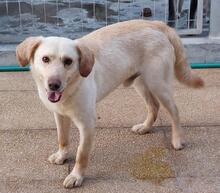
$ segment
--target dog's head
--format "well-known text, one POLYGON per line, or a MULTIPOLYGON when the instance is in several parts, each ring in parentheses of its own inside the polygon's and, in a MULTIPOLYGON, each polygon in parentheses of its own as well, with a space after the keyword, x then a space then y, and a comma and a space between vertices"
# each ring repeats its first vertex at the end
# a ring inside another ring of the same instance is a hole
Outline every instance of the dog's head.
POLYGON ((25 66, 31 63, 31 68, 35 79, 37 83, 44 87, 47 94, 48 100, 52 102, 58 102, 61 98, 63 93, 70 83, 71 84, 79 77, 87 77, 92 70, 95 61, 94 56, 91 50, 77 40, 74 41, 66 38, 54 37, 50 37, 46 38, 42 37, 29 37, 17 46, 16 51, 16 56, 18 61, 21 66, 25 66))

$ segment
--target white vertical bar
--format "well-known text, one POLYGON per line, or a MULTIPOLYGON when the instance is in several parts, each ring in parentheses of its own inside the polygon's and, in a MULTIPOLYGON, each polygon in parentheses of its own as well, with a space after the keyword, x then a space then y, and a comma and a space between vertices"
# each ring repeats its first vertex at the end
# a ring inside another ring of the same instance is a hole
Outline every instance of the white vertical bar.
POLYGON ((59 5, 58 0, 56 0, 56 14, 57 22, 57 26, 59 26, 58 17, 57 15, 59 10, 58 3, 59 5))
POLYGON ((108 2, 109 1, 105 0, 105 10, 106 24, 107 27, 108 23, 108 10, 106 9, 108 9, 107 5, 108 7, 108 2))
POLYGON ((188 6, 188 17, 187 26, 189 30, 190 28, 190 7, 191 1, 189 1, 188 6))
POLYGON ((32 21, 32 26, 34 26, 34 22, 33 15, 34 14, 33 7, 33 0, 31 0, 31 9, 32 21))
POLYGON ((84 21, 83 16, 83 0, 80 1, 81 5, 81 31, 83 32, 84 31, 83 26, 83 19, 84 21))
POLYGON ((176 0, 176 16, 178 14, 178 10, 179 4, 180 3, 179 0, 176 0))
POLYGON ((144 15, 143 10, 144 9, 143 0, 141 0, 141 19, 144 19, 144 15))
POLYGON ((31 0, 31 13, 33 17, 33 0, 31 0))
POLYGON ((47 23, 46 18, 46 0, 44 0, 44 19, 45 25, 47 23))
POLYGON ((176 4, 175 17, 175 21, 176 19, 175 24, 176 24, 175 28, 178 28, 179 24, 179 18, 177 16, 179 4, 180 3, 179 0, 177 0, 176 4))
POLYGON ((132 17, 132 1, 134 0, 130 1, 128 10, 129 12, 129 18, 131 21, 132 17))
POLYGON ((6 0, 6 12, 8 16, 8 1, 6 0))
POLYGON ((93 0, 93 17, 95 21, 96 18, 96 0, 93 0))
POLYGON ((167 11, 165 10, 169 7, 167 6, 168 4, 167 0, 163 0, 165 1, 165 7, 164 5, 165 9, 164 20, 164 22, 167 22, 166 19, 167 21, 166 17, 167 11))
MULTIPOLYGON (((203 0, 198 0, 197 7, 197 15, 196 28, 198 32, 198 33, 202 33, 203 27, 203 0)), ((220 7, 220 1, 218 0, 218 4, 220 7)), ((220 20, 216 19, 219 17, 214 18, 218 21, 220 20)), ((218 24, 215 25, 219 26, 219 21, 218 24)), ((216 0, 212 0, 211 3, 214 1, 216 0)), ((219 16, 220 18, 220 13, 219 16)), ((217 8, 219 9, 219 7, 217 8)), ((218 11, 219 14, 219 10, 218 11)), ((220 31, 220 28, 219 29, 220 31)))
POLYGON ((155 20, 156 14, 156 0, 154 0, 153 11, 153 17, 155 20))
POLYGON ((21 4, 20 0, 18 0, 18 7, 20 20, 19 23, 20 21, 20 28, 22 28, 21 14, 21 6, 20 2, 21 4))
POLYGON ((130 3, 130 10, 129 8, 130 14, 130 19, 134 19, 134 0, 132 0, 130 3))
POLYGON ((93 12, 94 26, 94 30, 96 27, 96 22, 95 24, 96 20, 96 0, 93 0, 93 12))
POLYGON ((120 22, 120 0, 118 0, 118 22, 120 22))
POLYGON ((219 23, 220 13, 219 9, 220 5, 220 1, 218 0, 212 0, 211 2, 210 19, 210 31, 209 35, 212 37, 216 38, 220 38, 220 27, 219 23))

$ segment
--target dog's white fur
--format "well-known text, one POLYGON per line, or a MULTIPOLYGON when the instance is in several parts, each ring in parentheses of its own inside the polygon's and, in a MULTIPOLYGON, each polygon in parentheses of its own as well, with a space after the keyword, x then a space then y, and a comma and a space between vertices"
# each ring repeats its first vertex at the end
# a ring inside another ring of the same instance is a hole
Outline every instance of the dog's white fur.
POLYGON ((176 150, 183 148, 183 131, 180 126, 178 112, 173 99, 171 84, 174 72, 180 82, 192 87, 203 87, 203 80, 191 72, 186 61, 186 57, 180 39, 174 30, 165 25, 164 23, 156 21, 133 20, 108 26, 98 30, 77 40, 72 40, 59 37, 32 37, 28 38, 18 46, 16 52, 19 63, 24 66, 31 62, 31 71, 36 82, 40 98, 48 109, 54 113, 58 135, 59 149, 57 153, 53 154, 49 157, 49 162, 57 164, 61 164, 70 157, 68 143, 69 131, 71 120, 73 121, 80 131, 80 142, 76 157, 76 162, 73 170, 67 177, 64 182, 64 186, 68 188, 82 185, 83 177, 86 168, 95 130, 96 116, 96 103, 107 95, 122 83, 127 86, 133 84, 135 88, 145 101, 148 107, 148 117, 143 123, 133 126, 132 131, 139 134, 144 134, 148 132, 156 119, 159 108, 159 100, 170 114, 172 121, 172 144, 176 150), (59 102, 55 103, 51 103, 48 99, 47 93, 48 87, 48 82, 53 76, 61 81, 62 96, 59 102), (70 66, 66 67, 62 61, 64 57, 72 58, 73 62, 70 66), (50 63, 44 63, 41 59, 45 56, 49 57, 50 63))

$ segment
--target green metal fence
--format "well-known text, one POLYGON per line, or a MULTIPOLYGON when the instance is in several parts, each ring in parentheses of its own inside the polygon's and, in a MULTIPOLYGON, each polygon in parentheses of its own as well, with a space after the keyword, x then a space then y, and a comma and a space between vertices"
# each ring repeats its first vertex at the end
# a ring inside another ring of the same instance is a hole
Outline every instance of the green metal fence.
MULTIPOLYGON (((17 65, 13 65, 9 66, 0 66, 0 72, 14 72, 25 71, 29 71, 30 69, 30 67, 29 66, 25 67, 21 67, 17 65)), ((192 69, 200 69, 215 68, 220 68, 220 63, 192 63, 190 64, 192 69)))

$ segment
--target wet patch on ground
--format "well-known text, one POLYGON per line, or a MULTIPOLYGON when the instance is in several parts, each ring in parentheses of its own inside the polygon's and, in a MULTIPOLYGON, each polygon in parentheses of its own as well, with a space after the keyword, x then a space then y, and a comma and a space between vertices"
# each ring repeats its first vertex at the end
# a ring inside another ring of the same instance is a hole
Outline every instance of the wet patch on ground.
POLYGON ((168 150, 164 148, 158 147, 149 147, 145 152, 134 157, 129 163, 129 173, 133 176, 138 179, 144 180, 148 180, 154 183, 159 184, 166 179, 169 178, 175 177, 174 172, 171 167, 171 166, 166 160, 166 159, 168 155, 168 150))

